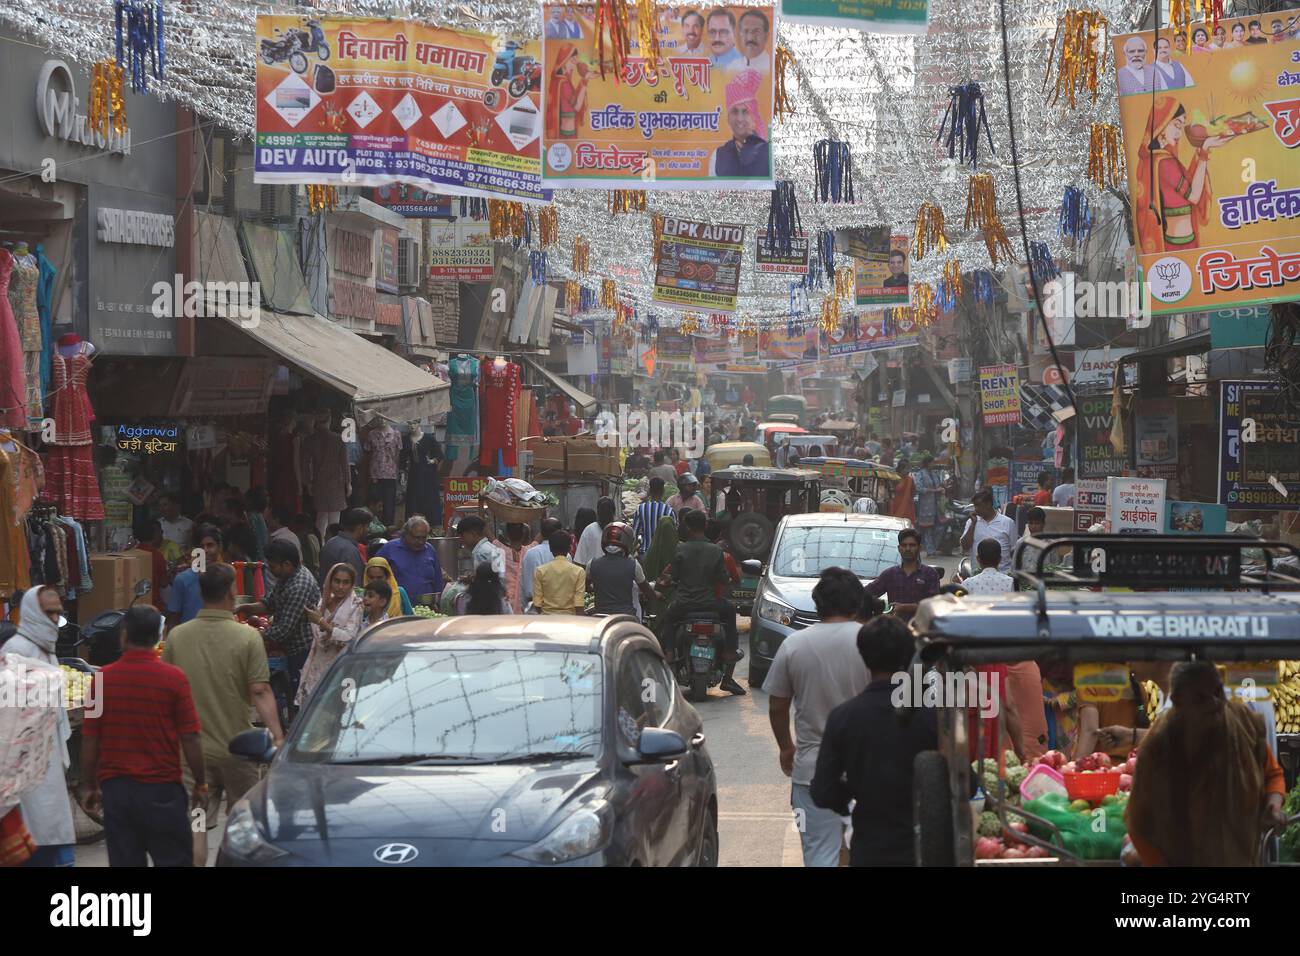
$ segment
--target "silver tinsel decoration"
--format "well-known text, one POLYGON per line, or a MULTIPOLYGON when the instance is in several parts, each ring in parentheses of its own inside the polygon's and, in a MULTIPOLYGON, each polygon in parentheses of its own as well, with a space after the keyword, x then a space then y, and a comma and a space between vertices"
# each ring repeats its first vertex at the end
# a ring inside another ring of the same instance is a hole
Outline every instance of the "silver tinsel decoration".
MULTIPOLYGON (((951 250, 912 264, 912 280, 937 283, 945 261, 957 258, 967 270, 989 267, 981 234, 959 231, 968 177, 935 141, 950 86, 975 79, 984 89, 995 154, 981 158, 981 170, 994 174, 1000 210, 1018 259, 1022 255, 1011 168, 997 0, 930 0, 930 30, 927 36, 898 36, 789 24, 781 25, 778 38, 795 54, 797 76, 790 79, 797 114, 771 128, 777 178, 795 182, 806 231, 885 224, 909 236, 922 201, 938 203, 946 212, 951 250), (821 205, 812 201, 814 142, 830 137, 850 144, 859 185, 857 205, 821 205)), ((310 6, 267 5, 238 0, 208 3, 167 1, 167 75, 151 92, 181 102, 240 135, 252 136, 254 111, 255 20, 258 13, 395 17, 509 36, 540 35, 542 9, 537 1, 459 3, 414 0, 406 3, 354 0, 310 6)), ((1064 185, 1084 183, 1089 122, 1118 122, 1112 63, 1108 63, 1097 105, 1082 102, 1075 111, 1049 106, 1041 90, 1051 39, 1061 13, 1074 4, 1058 0, 1017 0, 1008 4, 1011 75, 1029 238, 1047 241, 1060 261, 1055 225, 1064 185)), ((551 256, 553 279, 570 279, 566 265, 574 238, 581 233, 590 243, 593 276, 610 276, 611 264, 619 263, 618 297, 643 311, 664 313, 650 304, 653 274, 650 216, 656 212, 718 222, 744 222, 754 231, 767 221, 768 192, 650 192, 645 214, 609 219, 604 190, 556 190, 561 226, 561 254, 551 256)), ((8 0, 0 6, 0 20, 61 56, 87 63, 112 55, 112 5, 104 0, 8 0)), ((754 273, 752 230, 737 314, 768 324, 784 323, 789 311, 789 278, 754 273)), ((1110 19, 1112 35, 1136 29, 1146 7, 1121 0, 1099 0, 1088 5, 1110 19)))

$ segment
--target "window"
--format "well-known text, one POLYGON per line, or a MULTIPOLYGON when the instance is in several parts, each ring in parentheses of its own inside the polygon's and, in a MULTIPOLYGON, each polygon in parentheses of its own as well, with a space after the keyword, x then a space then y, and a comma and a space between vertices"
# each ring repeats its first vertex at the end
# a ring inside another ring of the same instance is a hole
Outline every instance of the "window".
POLYGON ((617 710, 616 717, 621 737, 633 748, 639 744, 640 730, 646 727, 660 727, 665 723, 671 710, 675 688, 670 674, 660 658, 649 650, 626 650, 621 654, 617 684, 617 710))
POLYGON ((846 524, 810 526, 791 525, 785 529, 777 546, 772 573, 777 576, 815 578, 824 570, 831 567, 845 567, 861 578, 875 578, 885 569, 897 563, 897 530, 846 524))

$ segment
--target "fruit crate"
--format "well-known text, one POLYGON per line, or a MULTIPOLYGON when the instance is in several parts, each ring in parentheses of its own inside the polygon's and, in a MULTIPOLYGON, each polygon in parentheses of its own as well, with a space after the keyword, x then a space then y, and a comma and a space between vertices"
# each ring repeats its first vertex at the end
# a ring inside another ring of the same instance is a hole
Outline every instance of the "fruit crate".
POLYGON ((1092 772, 1063 772, 1063 776, 1069 800, 1085 800, 1098 805, 1104 797, 1118 792, 1122 774, 1119 770, 1092 772))

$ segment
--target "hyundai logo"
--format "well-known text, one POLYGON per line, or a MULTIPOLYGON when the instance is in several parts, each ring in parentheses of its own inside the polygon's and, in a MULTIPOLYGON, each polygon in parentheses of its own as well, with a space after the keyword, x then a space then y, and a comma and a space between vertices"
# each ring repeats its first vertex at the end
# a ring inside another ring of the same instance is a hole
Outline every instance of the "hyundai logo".
POLYGON ((402 843, 390 843, 378 847, 374 852, 374 858, 381 863, 392 864, 403 864, 413 861, 419 854, 418 849, 410 844, 402 843))

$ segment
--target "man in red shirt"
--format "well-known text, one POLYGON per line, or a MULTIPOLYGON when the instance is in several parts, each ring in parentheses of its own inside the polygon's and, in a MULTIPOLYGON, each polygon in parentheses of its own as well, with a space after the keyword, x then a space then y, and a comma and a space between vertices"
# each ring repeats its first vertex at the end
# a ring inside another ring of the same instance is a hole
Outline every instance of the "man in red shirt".
POLYGON ((161 662, 156 649, 164 620, 154 607, 132 607, 123 618, 123 652, 119 660, 99 672, 99 714, 88 713, 83 727, 82 776, 80 803, 92 811, 102 808, 110 866, 147 866, 146 855, 159 867, 192 865, 193 855, 189 809, 205 801, 207 789, 199 732, 200 727, 187 678, 180 668, 161 662), (179 757, 182 748, 195 782, 191 801, 186 800, 179 757))
POLYGON ((1033 504, 1036 506, 1049 506, 1052 504, 1053 478, 1050 472, 1044 471, 1038 475, 1038 488, 1034 495, 1033 504))

